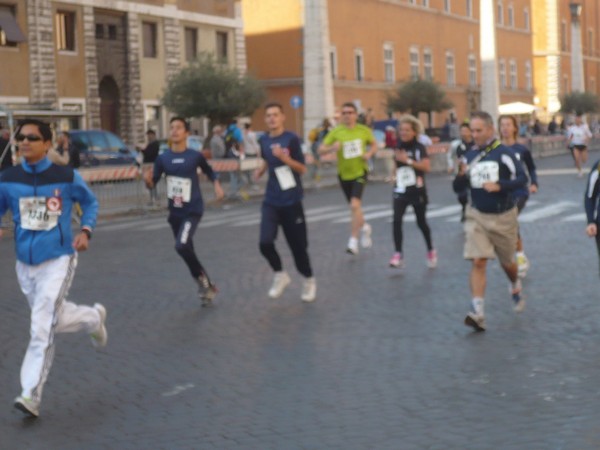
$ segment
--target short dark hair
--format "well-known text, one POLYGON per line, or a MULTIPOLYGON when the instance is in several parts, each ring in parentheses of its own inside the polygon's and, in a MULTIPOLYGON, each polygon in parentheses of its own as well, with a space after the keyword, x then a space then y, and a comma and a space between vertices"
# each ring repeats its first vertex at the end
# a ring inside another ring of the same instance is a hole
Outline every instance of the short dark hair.
POLYGON ((146 132, 146 134, 152 134, 156 135, 156 132, 152 129, 148 129, 146 132))
POLYGON ((251 128, 251 123, 248 123, 248 122, 244 124, 244 127, 246 130, 251 128))
POLYGON ((470 126, 468 122, 463 122, 460 126, 461 130, 462 128, 466 128, 470 130, 470 126))
POLYGON ((264 108, 265 111, 269 109, 274 107, 278 108, 282 113, 284 111, 283 108, 283 107, 280 103, 276 102, 270 102, 266 104, 264 108))
POLYGON ((169 122, 171 124, 176 121, 179 121, 183 123, 186 131, 189 132, 190 130, 190 125, 188 121, 184 118, 180 116, 174 116, 176 117, 172 117, 169 122))
POLYGON ((27 125, 32 125, 37 126, 38 130, 42 137, 45 142, 52 140, 52 131, 49 124, 45 122, 35 119, 24 119, 19 121, 17 129, 15 134, 19 134, 23 127, 27 125))
POLYGON ((494 122, 492 116, 488 113, 484 111, 476 111, 472 113, 471 114, 471 119, 473 119, 477 118, 484 121, 488 126, 494 127, 494 122))
POLYGON ((342 108, 348 107, 353 109, 356 112, 358 112, 358 110, 356 106, 353 102, 346 102, 342 104, 342 108))

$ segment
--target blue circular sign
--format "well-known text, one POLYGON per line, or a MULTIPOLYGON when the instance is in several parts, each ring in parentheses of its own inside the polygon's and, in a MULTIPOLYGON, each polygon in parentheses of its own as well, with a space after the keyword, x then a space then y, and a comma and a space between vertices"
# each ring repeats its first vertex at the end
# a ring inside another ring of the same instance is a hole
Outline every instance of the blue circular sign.
POLYGON ((303 103, 301 96, 295 95, 293 96, 292 96, 290 100, 290 104, 293 109, 297 109, 301 107, 303 103))

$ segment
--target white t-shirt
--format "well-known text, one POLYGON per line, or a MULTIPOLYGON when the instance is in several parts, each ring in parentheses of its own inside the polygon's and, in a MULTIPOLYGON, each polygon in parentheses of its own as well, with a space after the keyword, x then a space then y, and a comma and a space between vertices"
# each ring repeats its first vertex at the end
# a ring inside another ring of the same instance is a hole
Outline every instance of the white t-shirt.
POLYGON ((587 124, 585 123, 579 125, 571 125, 568 130, 568 137, 572 145, 586 145, 586 140, 592 137, 592 134, 587 124))

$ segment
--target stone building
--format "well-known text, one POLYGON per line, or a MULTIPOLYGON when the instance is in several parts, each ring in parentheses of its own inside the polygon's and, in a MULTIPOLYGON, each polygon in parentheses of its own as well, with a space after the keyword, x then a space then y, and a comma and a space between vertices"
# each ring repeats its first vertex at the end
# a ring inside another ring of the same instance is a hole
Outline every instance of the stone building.
MULTIPOLYGON (((243 0, 244 27, 248 54, 248 69, 265 82, 270 97, 290 108, 290 97, 299 96, 305 101, 302 108, 288 112, 288 116, 299 115, 299 120, 289 120, 290 128, 306 119, 305 131, 318 123, 314 110, 328 116, 328 98, 338 107, 344 101, 354 101, 363 112, 371 109, 377 119, 386 118, 386 94, 400 83, 419 77, 439 82, 455 105, 453 113, 460 120, 480 106, 481 70, 479 36, 479 0, 243 0), (320 69, 322 77, 314 75, 320 69), (315 108, 314 103, 321 103, 321 107, 315 108)), ((534 95, 533 78, 533 55, 530 0, 494 0, 496 26, 500 103, 523 102, 532 103, 534 95)), ((450 112, 433 114, 433 126, 442 126, 450 112)))
MULTIPOLYGON (((101 128, 115 132, 131 145, 143 142, 146 128, 156 128, 160 136, 165 134, 168 116, 159 100, 168 78, 200 52, 211 52, 227 64, 246 70, 245 45, 239 0, 23 0, 0 0, 0 108, 16 111, 18 115, 34 115, 53 119, 62 128, 101 128)), ((200 128, 205 124, 201 122, 195 125, 200 128)))

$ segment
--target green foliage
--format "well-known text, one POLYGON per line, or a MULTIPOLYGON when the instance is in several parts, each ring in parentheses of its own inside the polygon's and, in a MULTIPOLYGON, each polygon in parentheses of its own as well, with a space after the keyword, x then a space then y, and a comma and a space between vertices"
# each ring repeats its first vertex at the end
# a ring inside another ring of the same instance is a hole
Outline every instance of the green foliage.
POLYGON ((162 100, 163 105, 176 114, 187 118, 198 117, 207 117, 212 124, 229 122, 236 117, 244 115, 250 115, 259 107, 265 98, 265 90, 258 80, 247 74, 241 74, 238 70, 219 63, 210 54, 202 53, 197 59, 182 69, 168 81, 162 100))
POLYGON ((561 99, 561 112, 568 114, 573 113, 594 113, 600 111, 600 100, 596 94, 589 92, 571 92, 573 93, 565 94, 561 99))
POLYGON ((439 112, 450 109, 455 105, 447 98, 445 92, 439 84, 426 80, 418 79, 400 85, 396 90, 388 95, 387 102, 387 107, 389 111, 404 112, 408 112, 417 117, 419 113, 424 112, 430 115, 434 111, 439 112))

